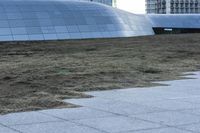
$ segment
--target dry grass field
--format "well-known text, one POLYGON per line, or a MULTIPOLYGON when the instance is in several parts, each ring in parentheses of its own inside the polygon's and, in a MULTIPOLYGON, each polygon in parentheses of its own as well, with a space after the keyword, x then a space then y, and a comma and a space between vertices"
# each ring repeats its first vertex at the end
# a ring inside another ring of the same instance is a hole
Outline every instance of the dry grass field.
POLYGON ((84 95, 83 91, 101 90, 125 88, 129 87, 148 86, 156 85, 151 83, 153 81, 168 80, 177 79, 181 72, 200 70, 200 34, 185 34, 181 35, 165 35, 127 38, 105 39, 76 40, 60 41, 28 42, 0 42, 0 114, 22 111, 37 110, 49 108, 56 108, 71 107, 75 106, 62 102, 62 99, 72 98, 89 97, 89 96, 84 95))

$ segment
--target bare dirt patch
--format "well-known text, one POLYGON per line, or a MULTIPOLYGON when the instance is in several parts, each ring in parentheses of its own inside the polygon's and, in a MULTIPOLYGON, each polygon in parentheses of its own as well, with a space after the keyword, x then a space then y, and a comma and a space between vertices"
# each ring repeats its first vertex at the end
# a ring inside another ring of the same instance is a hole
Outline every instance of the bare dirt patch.
POLYGON ((186 34, 184 35, 169 35, 127 38, 109 39, 74 40, 66 41, 29 42, 14 42, 0 43, 0 114, 22 111, 46 109, 47 108, 52 108, 73 107, 75 106, 62 102, 62 99, 72 98, 89 97, 83 94, 84 91, 114 89, 143 86, 153 86, 152 81, 177 79, 181 72, 200 70, 200 34, 186 34))

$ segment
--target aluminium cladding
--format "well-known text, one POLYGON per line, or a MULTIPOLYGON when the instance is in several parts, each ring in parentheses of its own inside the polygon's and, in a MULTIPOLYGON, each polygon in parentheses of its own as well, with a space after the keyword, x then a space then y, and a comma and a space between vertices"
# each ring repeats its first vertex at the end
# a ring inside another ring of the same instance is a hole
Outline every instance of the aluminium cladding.
POLYGON ((144 15, 137 15, 130 13, 105 5, 92 2, 87 2, 60 0, 0 0, 0 41, 8 41, 31 40, 46 40, 69 39, 98 38, 123 37, 137 36, 144 35, 153 35, 154 33, 152 27, 150 23, 144 15))
POLYGON ((162 15, 154 14, 156 15, 151 14, 153 15, 148 15, 148 17, 150 21, 152 24, 153 28, 175 28, 192 29, 200 29, 200 14, 176 14, 162 15))

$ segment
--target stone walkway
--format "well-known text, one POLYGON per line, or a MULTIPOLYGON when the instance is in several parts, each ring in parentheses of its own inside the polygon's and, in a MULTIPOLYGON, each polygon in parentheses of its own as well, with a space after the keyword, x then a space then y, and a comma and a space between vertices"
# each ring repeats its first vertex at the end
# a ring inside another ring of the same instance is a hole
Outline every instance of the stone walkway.
POLYGON ((70 109, 54 109, 41 111, 9 114, 0 116, 0 133, 200 133, 200 72, 196 72, 195 75, 186 76, 196 79, 187 79, 174 81, 160 82, 171 86, 164 86, 145 88, 139 88, 116 90, 97 92, 91 92, 87 93, 95 97, 94 98, 86 99, 76 99, 66 100, 66 102, 74 103, 83 107, 70 109))

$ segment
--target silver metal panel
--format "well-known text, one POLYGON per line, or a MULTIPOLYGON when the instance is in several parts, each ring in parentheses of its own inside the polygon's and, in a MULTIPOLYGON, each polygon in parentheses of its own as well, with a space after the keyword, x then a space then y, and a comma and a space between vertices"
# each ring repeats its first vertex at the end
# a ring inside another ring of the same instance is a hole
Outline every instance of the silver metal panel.
POLYGON ((148 18, 152 24, 153 27, 156 28, 196 28, 200 29, 200 14, 177 14, 179 15, 173 14, 175 15, 147 15, 148 18))
POLYGON ((100 4, 91 2, 83 2, 72 0, 8 0, 0 0, 0 41, 6 41, 33 40, 46 40, 69 39, 98 38, 123 37, 146 35, 153 35, 154 33, 152 27, 150 23, 144 15, 137 15, 133 14, 114 8, 100 4))

